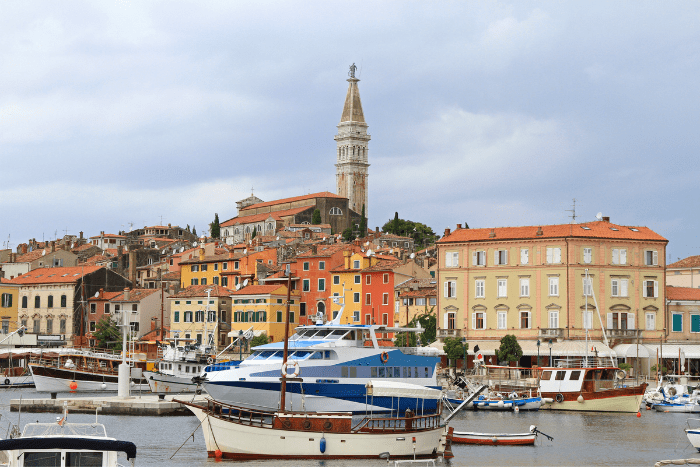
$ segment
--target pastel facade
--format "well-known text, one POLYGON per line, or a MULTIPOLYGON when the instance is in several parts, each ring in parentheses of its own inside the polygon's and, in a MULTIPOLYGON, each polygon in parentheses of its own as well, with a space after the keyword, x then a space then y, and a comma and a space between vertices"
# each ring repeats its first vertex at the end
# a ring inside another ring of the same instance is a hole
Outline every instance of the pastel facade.
POLYGON ((206 341, 208 335, 210 340, 217 348, 221 349, 229 343, 228 336, 231 320, 232 300, 230 296, 233 291, 224 287, 213 285, 197 285, 188 287, 182 291, 169 297, 170 307, 170 336, 175 337, 193 339, 201 343, 206 341))
POLYGON ((666 285, 677 287, 694 288, 700 288, 700 255, 691 256, 675 262, 667 266, 666 285))
POLYGON ((8 280, 0 278, 0 322, 1 326, 0 331, 3 334, 7 334, 17 329, 18 325, 18 317, 19 289, 20 289, 19 285, 12 283, 8 280))
MULTIPOLYGON (((239 331, 247 331, 251 326, 255 335, 266 334, 271 342, 283 341, 285 324, 284 313, 286 309, 287 293, 287 285, 274 285, 250 285, 232 293, 231 297, 233 301, 232 307, 233 321, 231 325, 231 335, 237 335, 239 331)), ((290 299, 290 335, 294 332, 294 328, 299 324, 299 306, 300 294, 298 290, 291 290, 290 299)))
MULTIPOLYGON (((667 286, 666 289, 666 296, 669 318, 669 329, 668 342, 695 344, 700 343, 700 289, 696 288, 667 286)), ((694 354, 693 358, 698 358, 694 354)))

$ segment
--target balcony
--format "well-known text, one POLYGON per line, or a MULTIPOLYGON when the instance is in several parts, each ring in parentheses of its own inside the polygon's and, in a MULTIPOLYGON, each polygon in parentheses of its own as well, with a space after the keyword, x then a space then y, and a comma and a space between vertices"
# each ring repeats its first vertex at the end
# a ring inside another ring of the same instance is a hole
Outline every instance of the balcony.
POLYGON ((564 338, 564 328, 540 328, 539 331, 539 338, 564 338))
POLYGON ((637 329, 605 329, 606 337, 611 338, 634 338, 641 337, 641 330, 637 329))
POLYGON ((449 337, 453 338, 455 337, 459 337, 461 333, 460 330, 454 329, 439 329, 437 332, 437 337, 440 338, 444 338, 449 337))

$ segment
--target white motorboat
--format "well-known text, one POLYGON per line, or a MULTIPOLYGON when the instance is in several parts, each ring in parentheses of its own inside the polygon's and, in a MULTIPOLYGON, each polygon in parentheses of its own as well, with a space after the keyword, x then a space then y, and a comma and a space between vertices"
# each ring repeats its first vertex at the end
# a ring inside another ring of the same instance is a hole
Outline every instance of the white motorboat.
POLYGON ((468 432, 454 431, 452 435, 452 444, 459 444, 492 445, 534 445, 538 434, 541 434, 546 437, 551 441, 554 438, 539 431, 535 425, 531 425, 529 432, 521 433, 486 433, 468 432))
POLYGON ((15 432, 12 437, 0 440, 0 452, 5 458, 0 460, 0 466, 13 467, 51 466, 62 467, 85 466, 116 467, 123 466, 119 462, 118 454, 123 451, 132 467, 134 466, 136 447, 133 442, 121 441, 108 437, 104 425, 97 423, 68 423, 67 418, 67 410, 64 409, 64 416, 53 423, 32 423, 26 424, 21 434, 15 432))

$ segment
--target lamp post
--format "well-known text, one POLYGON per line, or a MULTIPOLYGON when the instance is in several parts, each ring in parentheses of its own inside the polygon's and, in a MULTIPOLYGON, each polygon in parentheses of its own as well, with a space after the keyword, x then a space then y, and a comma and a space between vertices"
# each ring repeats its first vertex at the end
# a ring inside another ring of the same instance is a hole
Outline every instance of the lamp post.
POLYGON ((240 329, 238 334, 239 348, 239 361, 242 361, 242 341, 243 331, 241 330, 240 329))
POLYGON ((467 341, 466 337, 464 337, 462 338, 462 342, 464 349, 464 360, 463 364, 464 368, 464 374, 466 377, 467 359, 467 341))
POLYGON ((537 349, 537 367, 539 367, 540 351, 540 347, 541 343, 539 339, 538 339, 536 343, 537 349))
POLYGON ((552 364, 552 346, 553 344, 552 339, 549 339, 549 340, 548 344, 550 353, 549 360, 549 365, 551 368, 552 364))

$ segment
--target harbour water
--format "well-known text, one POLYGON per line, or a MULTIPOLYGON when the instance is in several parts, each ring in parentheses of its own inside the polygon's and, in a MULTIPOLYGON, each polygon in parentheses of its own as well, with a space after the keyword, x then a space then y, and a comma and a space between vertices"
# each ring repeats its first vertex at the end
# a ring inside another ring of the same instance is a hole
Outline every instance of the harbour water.
MULTIPOLYGON (((694 414, 665 414, 642 410, 641 418, 628 414, 533 412, 467 412, 458 414, 451 424, 458 431, 501 432, 526 432, 532 424, 555 439, 551 442, 540 436, 536 446, 495 447, 491 446, 453 446, 455 458, 443 464, 456 467, 471 466, 652 466, 657 460, 700 457, 688 442, 684 432, 686 420, 694 414)), ((137 445, 136 466, 213 466, 217 460, 208 458, 198 421, 194 416, 151 417, 100 415, 98 420, 106 426, 108 435, 117 439, 131 441, 137 445)), ((18 423, 18 413, 9 411, 10 399, 48 397, 48 394, 36 393, 34 389, 18 390, 1 390, 0 395, 0 437, 6 437, 8 425, 18 423)), ((354 461, 250 461, 241 465, 273 467, 300 466, 349 467, 363 465, 378 466, 388 465, 383 461, 354 461)), ((47 422, 54 420, 57 414, 49 413, 22 413, 20 424, 36 421, 47 422)), ((94 421, 95 415, 69 414, 69 420, 75 422, 94 421)))

